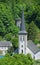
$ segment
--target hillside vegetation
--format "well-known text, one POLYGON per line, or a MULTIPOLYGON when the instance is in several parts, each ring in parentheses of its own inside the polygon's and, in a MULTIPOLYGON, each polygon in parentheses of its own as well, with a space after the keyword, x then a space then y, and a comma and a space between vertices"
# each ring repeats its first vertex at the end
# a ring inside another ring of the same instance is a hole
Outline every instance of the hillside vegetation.
POLYGON ((22 10, 22 8, 24 8, 24 12, 25 22, 26 30, 28 33, 28 41, 30 39, 36 43, 34 44, 38 44, 39 43, 40 45, 40 0, 0 0, 0 42, 2 40, 3 41, 4 40, 11 41, 13 45, 13 48, 12 47, 10 51, 7 51, 11 54, 9 55, 10 54, 6 54, 1 60, 0 58, 0 65, 40 65, 40 60, 35 61, 35 59, 32 59, 31 55, 30 54, 26 55, 21 54, 19 55, 20 54, 15 54, 11 56, 10 55, 12 54, 9 52, 12 52, 14 47, 15 50, 18 46, 18 33, 19 29, 15 24, 15 19, 17 18, 21 18, 22 10))
POLYGON ((40 43, 40 0, 0 0, 0 40, 7 40, 12 42, 13 44, 14 49, 18 47, 18 33, 19 29, 18 28, 15 24, 15 19, 17 18, 21 18, 22 10, 23 6, 24 8, 24 13, 25 21, 26 29, 28 33, 28 39, 30 39, 34 41, 36 43, 34 44, 40 43))

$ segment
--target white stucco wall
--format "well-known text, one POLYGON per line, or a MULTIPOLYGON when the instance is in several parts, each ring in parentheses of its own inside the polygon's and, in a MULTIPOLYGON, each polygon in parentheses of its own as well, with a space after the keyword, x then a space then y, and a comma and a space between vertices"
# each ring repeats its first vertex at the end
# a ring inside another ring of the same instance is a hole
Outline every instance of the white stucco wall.
MULTIPOLYGON (((19 44, 19 54, 21 54, 21 51, 23 49, 24 52, 24 48, 23 47, 24 47, 24 42, 23 43, 20 41, 20 44, 19 44), (21 47, 23 45, 23 47, 21 47)), ((23 52, 23 53, 25 53, 23 52)))
POLYGON ((0 50, 8 50, 8 47, 0 47, 0 50))
POLYGON ((39 52, 35 54, 35 60, 40 59, 40 52, 39 52))
POLYGON ((26 50, 26 54, 30 53, 33 59, 35 56, 35 60, 36 60, 40 59, 40 52, 39 52, 35 54, 28 48, 26 50))
POLYGON ((23 35, 19 35, 19 53, 20 55, 22 53, 22 49, 23 50, 23 54, 26 54, 26 50, 27 44, 27 35, 24 35, 24 40, 22 41, 21 42, 20 37, 21 39, 23 35), (23 48, 22 46, 23 44, 23 48))
POLYGON ((5 55, 7 53, 8 47, 0 47, 0 51, 2 51, 2 54, 0 55, 5 55))
POLYGON ((3 50, 2 53, 2 55, 5 55, 7 51, 3 50))
POLYGON ((32 51, 28 48, 26 48, 26 54, 29 54, 27 53, 31 54, 32 58, 34 58, 34 55, 32 51))

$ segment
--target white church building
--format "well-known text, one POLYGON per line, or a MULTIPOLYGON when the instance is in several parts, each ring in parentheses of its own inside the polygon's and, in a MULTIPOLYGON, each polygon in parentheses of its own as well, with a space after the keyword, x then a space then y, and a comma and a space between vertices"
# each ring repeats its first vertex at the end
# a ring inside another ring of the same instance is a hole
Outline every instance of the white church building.
POLYGON ((27 40, 27 33, 25 29, 25 25, 24 18, 24 11, 22 11, 22 17, 20 30, 18 34, 19 38, 19 46, 17 50, 16 49, 15 53, 18 49, 18 53, 21 54, 25 54, 25 55, 29 53, 30 55, 31 53, 32 58, 35 58, 35 60, 40 59, 40 49, 31 41, 33 40, 27 40))

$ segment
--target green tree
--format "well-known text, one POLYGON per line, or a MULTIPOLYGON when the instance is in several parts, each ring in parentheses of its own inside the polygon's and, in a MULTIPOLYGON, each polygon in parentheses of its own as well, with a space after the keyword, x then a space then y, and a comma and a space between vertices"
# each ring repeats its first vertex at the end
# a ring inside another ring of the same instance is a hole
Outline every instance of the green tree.
POLYGON ((34 41, 36 37, 37 33, 37 28, 33 21, 31 21, 33 22, 29 24, 28 33, 28 38, 29 40, 33 40, 34 41))

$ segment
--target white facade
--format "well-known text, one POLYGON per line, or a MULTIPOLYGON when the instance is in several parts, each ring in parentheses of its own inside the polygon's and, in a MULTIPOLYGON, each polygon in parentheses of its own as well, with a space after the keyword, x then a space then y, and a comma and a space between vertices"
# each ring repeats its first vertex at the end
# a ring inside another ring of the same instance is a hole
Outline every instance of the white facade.
POLYGON ((34 57, 35 60, 40 59, 40 52, 37 52, 35 55, 28 47, 26 50, 26 54, 30 53, 33 59, 34 57))
POLYGON ((40 59, 40 52, 39 52, 35 54, 35 60, 40 59))
POLYGON ((40 59, 40 52, 39 52, 35 54, 28 48, 26 50, 26 54, 29 54, 27 53, 31 54, 32 58, 36 59, 34 60, 40 59))
POLYGON ((19 35, 19 54, 24 53, 22 54, 26 54, 27 42, 27 35, 19 35))
POLYGON ((0 47, 0 55, 5 55, 7 53, 8 47, 0 47))
POLYGON ((26 54, 29 54, 27 53, 31 54, 32 58, 34 58, 34 54, 28 47, 26 50, 26 54))

